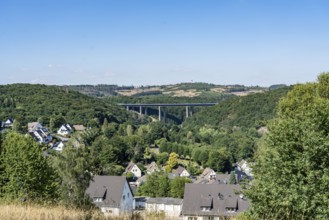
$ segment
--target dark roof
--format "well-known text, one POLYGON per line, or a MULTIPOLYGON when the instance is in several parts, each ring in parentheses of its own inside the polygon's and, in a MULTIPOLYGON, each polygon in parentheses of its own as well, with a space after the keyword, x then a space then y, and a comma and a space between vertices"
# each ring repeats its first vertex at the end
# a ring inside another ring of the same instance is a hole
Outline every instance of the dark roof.
POLYGON ((181 205, 183 202, 183 200, 181 199, 165 197, 159 197, 157 198, 147 198, 146 203, 151 204, 158 204, 175 205, 181 205))
POLYGON ((124 188, 126 182, 126 178, 123 176, 94 176, 92 181, 91 181, 89 186, 86 191, 86 194, 90 196, 92 198, 100 198, 100 197, 104 199, 103 201, 98 203, 97 206, 102 206, 119 207, 120 205, 121 200, 124 188))
POLYGON ((218 184, 189 184, 191 183, 185 185, 184 198, 183 203, 182 214, 186 216, 224 216, 232 216, 247 209, 249 206, 249 201, 241 198, 237 194, 241 189, 240 185, 218 184), (201 207, 211 207, 210 211, 202 211, 201 207), (228 212, 226 208, 232 208, 237 209, 236 212, 228 212))

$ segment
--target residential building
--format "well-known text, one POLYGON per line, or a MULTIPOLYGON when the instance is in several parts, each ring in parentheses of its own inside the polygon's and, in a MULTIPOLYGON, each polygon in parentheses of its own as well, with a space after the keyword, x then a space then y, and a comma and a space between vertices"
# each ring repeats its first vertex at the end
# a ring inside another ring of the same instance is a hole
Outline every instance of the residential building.
POLYGON ((42 128, 44 127, 38 122, 30 122, 32 123, 28 123, 28 132, 32 132, 42 128))
POLYGON ((13 126, 14 119, 12 118, 7 119, 6 121, 2 121, 1 123, 1 127, 5 128, 9 128, 13 126))
POLYGON ((134 174, 134 178, 137 179, 141 177, 142 175, 142 171, 140 169, 135 163, 131 162, 130 162, 126 168, 125 173, 126 173, 130 172, 134 174))
POLYGON ((200 177, 203 179, 212 180, 212 179, 216 179, 216 173, 213 169, 209 168, 205 168, 203 172, 200 177))
POLYGON ((52 137, 47 129, 40 124, 41 123, 35 122, 31 122, 33 123, 28 123, 28 131, 29 135, 39 143, 41 144, 42 143, 47 144, 52 141, 52 137))
POLYGON ((181 177, 189 177, 190 175, 189 173, 184 167, 180 166, 175 170, 172 172, 174 173, 181 177))
POLYGON ((50 147, 50 149, 60 152, 62 152, 65 146, 63 142, 61 141, 62 142, 57 142, 50 147))
POLYGON ((61 135, 62 136, 66 136, 72 133, 73 132, 73 128, 68 124, 63 124, 59 129, 57 132, 57 134, 61 135))
POLYGON ((249 205, 249 201, 245 199, 241 193, 241 188, 239 185, 223 184, 191 184, 189 183, 185 185, 184 197, 182 210, 183 220, 198 220, 211 219, 218 220, 224 218, 235 216, 240 213, 248 209, 249 205))
POLYGON ((134 198, 132 192, 126 179, 124 176, 94 176, 92 181, 91 181, 89 186, 86 191, 86 193, 91 199, 94 204, 101 209, 102 212, 108 215, 112 215, 116 216, 121 215, 128 215, 132 214, 133 210, 133 202, 134 198))
POLYGON ((154 161, 152 162, 148 165, 146 166, 146 170, 147 174, 152 174, 154 172, 159 172, 160 170, 155 162, 154 161))

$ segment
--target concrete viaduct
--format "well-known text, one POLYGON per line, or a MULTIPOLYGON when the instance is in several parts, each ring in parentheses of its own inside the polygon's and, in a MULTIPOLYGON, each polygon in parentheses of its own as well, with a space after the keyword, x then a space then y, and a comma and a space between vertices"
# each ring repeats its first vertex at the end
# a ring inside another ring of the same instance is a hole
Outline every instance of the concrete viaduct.
POLYGON ((161 108, 164 107, 179 107, 181 106, 186 107, 186 117, 189 117, 189 107, 198 107, 213 106, 217 104, 218 103, 164 103, 146 104, 133 104, 125 103, 121 103, 117 105, 119 105, 125 107, 129 112, 130 108, 139 108, 139 115, 142 115, 143 113, 143 106, 144 108, 145 115, 147 115, 147 108, 150 107, 156 107, 158 108, 159 116, 159 121, 161 121, 162 117, 161 108))

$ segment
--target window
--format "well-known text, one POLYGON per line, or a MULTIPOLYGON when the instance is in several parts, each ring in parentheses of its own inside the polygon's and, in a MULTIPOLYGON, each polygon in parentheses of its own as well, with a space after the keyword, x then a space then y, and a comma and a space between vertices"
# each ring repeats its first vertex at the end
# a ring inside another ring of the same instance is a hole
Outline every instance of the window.
POLYGON ((93 202, 102 202, 103 200, 103 198, 98 197, 94 197, 96 198, 93 198, 93 202))
POLYGON ((123 195, 123 200, 125 200, 125 195, 123 195))
POLYGON ((197 220, 199 218, 197 217, 188 217, 188 220, 197 220))
POLYGON ((130 198, 130 194, 128 192, 128 198, 130 198))
POLYGON ((201 207, 201 211, 211 211, 211 207, 201 207))
POLYGON ((233 213, 231 212, 236 212, 236 208, 228 207, 226 209, 227 212, 233 213))

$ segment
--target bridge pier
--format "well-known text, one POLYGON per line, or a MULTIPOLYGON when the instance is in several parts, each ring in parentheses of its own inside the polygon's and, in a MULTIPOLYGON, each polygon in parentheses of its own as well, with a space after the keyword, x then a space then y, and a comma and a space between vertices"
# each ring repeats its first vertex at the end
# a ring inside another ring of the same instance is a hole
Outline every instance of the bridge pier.
POLYGON ((186 106, 186 118, 190 117, 189 116, 189 106, 186 106))
POLYGON ((161 106, 158 106, 158 110, 159 114, 158 113, 159 117, 159 121, 161 121, 161 106))
POLYGON ((142 106, 139 106, 139 115, 142 116, 142 106))
POLYGON ((145 115, 147 116, 148 115, 147 108, 146 106, 145 108, 145 115))

